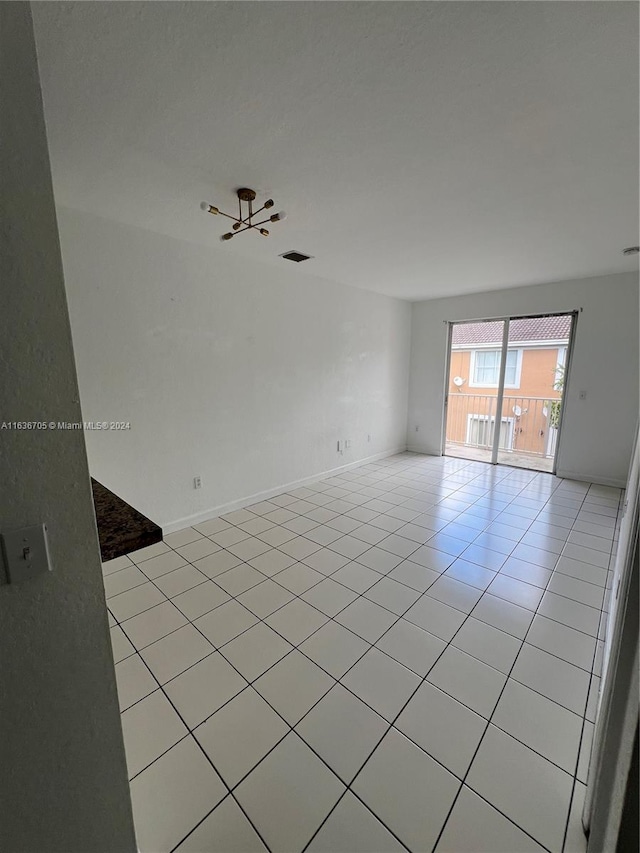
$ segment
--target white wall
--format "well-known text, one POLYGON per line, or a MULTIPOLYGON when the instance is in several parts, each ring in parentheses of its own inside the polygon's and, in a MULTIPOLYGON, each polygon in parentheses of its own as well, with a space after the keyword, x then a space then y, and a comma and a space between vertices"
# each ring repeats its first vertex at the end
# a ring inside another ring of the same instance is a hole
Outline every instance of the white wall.
MULTIPOLYGON (((15 853, 124 853, 136 850, 121 727, 89 476, 82 431, 3 430, 0 434, 0 528, 2 532, 45 522, 47 526, 52 571, 22 584, 7 584, 0 557, 0 718, 2 722, 0 850, 15 853)), ((0 257, 2 308, 0 312, 0 386, 3 390, 0 421, 82 421, 57 232, 47 145, 29 3, 4 3, 0 5, 0 114, 4 117, 0 177, 3 199, 0 257)))
POLYGON ((186 518, 214 512, 218 508, 367 457, 405 448, 411 304, 304 275, 285 262, 280 270, 234 254, 223 246, 211 249, 62 208, 58 214, 82 404, 86 420, 131 421, 130 432, 89 432, 86 436, 91 472, 95 477, 168 530, 186 518), (341 455, 336 450, 337 439, 351 439, 353 445, 341 455), (202 476, 202 490, 193 490, 193 476, 202 476))
POLYGON ((565 410, 558 462, 558 475, 568 477, 623 486, 626 481, 638 412, 638 362, 639 358, 638 299, 638 274, 623 274, 568 281, 413 303, 408 430, 408 448, 434 454, 441 453, 447 334, 447 321, 542 313, 567 312, 582 308, 578 318, 573 359, 565 401, 565 410), (578 399, 581 390, 588 392, 585 400, 578 399))

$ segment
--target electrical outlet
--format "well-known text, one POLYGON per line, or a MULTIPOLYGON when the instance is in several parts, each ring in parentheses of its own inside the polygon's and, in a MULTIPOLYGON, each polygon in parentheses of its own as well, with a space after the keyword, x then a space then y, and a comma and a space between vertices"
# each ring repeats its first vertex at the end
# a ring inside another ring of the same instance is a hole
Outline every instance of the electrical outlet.
POLYGON ((351 447, 351 440, 345 440, 345 448, 348 449, 351 447))
POLYGON ((193 478, 193 485, 194 489, 200 489, 202 486, 202 481, 200 476, 197 476, 193 478))
POLYGON ((367 436, 367 442, 371 443, 371 436, 369 433, 367 436))
POLYGON ((417 423, 415 426, 415 432, 419 432, 419 426, 417 423))
POLYGON ((343 449, 342 444, 343 446, 343 442, 339 440, 337 442, 337 452, 341 453, 343 449))
POLYGON ((579 393, 579 399, 582 400, 586 400, 587 396, 587 391, 585 390, 581 390, 579 393))

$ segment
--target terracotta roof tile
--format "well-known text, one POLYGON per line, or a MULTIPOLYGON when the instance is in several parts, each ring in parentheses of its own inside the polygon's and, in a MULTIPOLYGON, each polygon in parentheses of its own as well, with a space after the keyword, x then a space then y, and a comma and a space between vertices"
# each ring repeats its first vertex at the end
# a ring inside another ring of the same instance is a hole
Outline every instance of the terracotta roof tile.
MULTIPOLYGON (((511 341, 536 341, 568 339, 571 325, 571 315, 562 315, 560 316, 516 319, 511 322, 509 337, 511 341)), ((503 327, 502 320, 476 323, 460 323, 454 325, 452 341, 453 346, 461 346, 473 344, 502 342, 503 327)))

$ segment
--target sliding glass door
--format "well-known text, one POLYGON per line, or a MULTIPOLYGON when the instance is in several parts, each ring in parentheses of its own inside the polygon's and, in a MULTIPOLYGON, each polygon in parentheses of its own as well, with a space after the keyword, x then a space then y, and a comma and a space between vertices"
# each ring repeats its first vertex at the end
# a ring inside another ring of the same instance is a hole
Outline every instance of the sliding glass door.
POLYGON ((496 320, 474 320, 450 324, 449 367, 445 392, 445 454, 465 458, 550 472, 554 470, 562 416, 562 400, 566 384, 570 348, 575 314, 503 318, 496 320))

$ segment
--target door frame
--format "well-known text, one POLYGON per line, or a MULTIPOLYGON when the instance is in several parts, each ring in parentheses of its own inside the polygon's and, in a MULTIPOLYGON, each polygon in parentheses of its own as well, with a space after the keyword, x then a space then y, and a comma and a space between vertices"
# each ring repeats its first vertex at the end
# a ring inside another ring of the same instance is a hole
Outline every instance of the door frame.
POLYGON ((565 403, 567 396, 573 357, 578 317, 579 313, 582 309, 571 311, 571 324, 569 334, 569 338, 565 360, 563 385, 561 401, 560 414, 557 430, 556 444, 554 449, 553 466, 552 473, 556 476, 558 456, 562 441, 565 412, 566 407, 565 403))
POLYGON ((499 372, 496 405, 496 427, 494 430, 494 437, 492 449, 491 464, 498 464, 498 457, 500 450, 500 441, 502 429, 502 414, 504 402, 506 369, 509 344, 510 318, 503 319, 503 333, 501 351, 500 368, 499 372))
POLYGON ((446 345, 446 349, 444 363, 444 375, 443 380, 444 394, 442 415, 441 428, 441 440, 440 455, 445 457, 446 443, 446 430, 448 413, 449 395, 449 380, 451 364, 452 341, 453 329, 456 321, 444 321, 447 328, 446 345))
MULTIPOLYGON (((490 322, 504 322, 504 327, 501 348, 501 361, 496 404, 496 423, 497 413, 502 411, 504 395, 504 380, 506 372, 506 353, 509 348, 509 329, 511 320, 565 316, 569 316, 571 320, 564 369, 564 377, 558 426, 553 458, 552 474, 556 476, 559 452, 561 448, 567 395, 573 359, 578 316, 582 308, 565 311, 560 311, 478 318, 444 321, 447 326, 447 339, 445 359, 444 386, 444 400, 442 418, 441 455, 446 456, 446 439, 449 397, 450 368, 451 362, 453 329, 455 325, 490 322)), ((501 430, 495 430, 491 464, 501 464, 508 465, 508 463, 498 461, 500 434, 501 430)))

